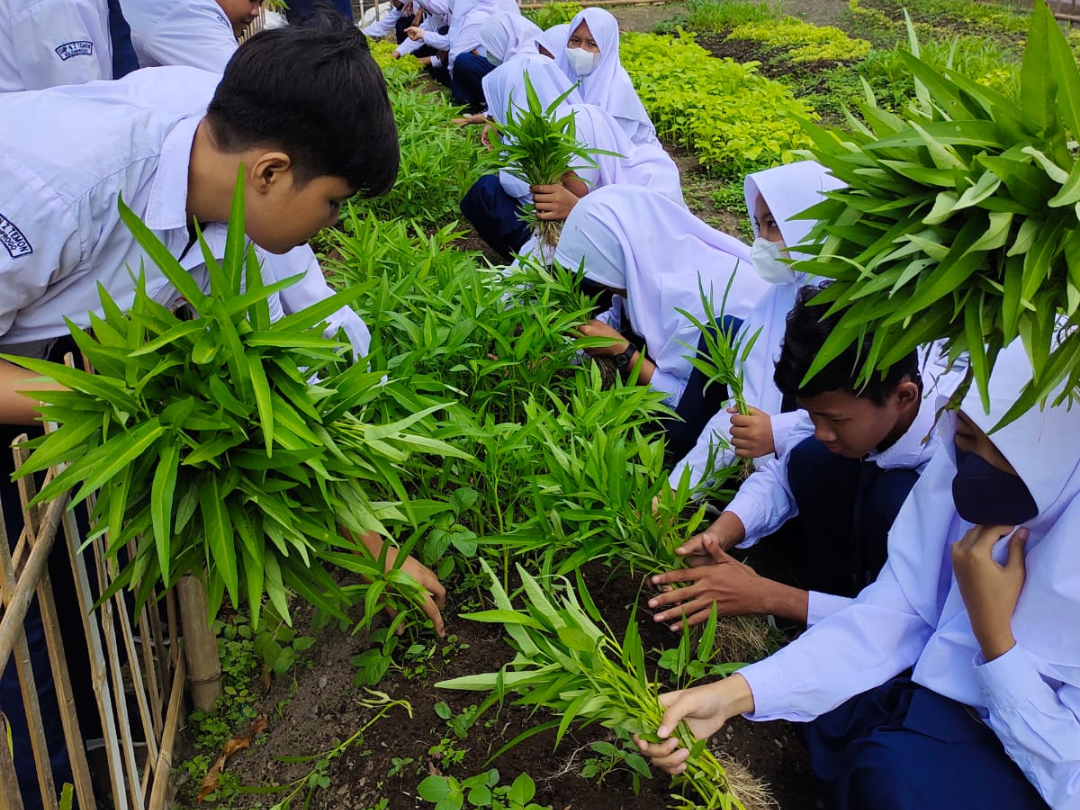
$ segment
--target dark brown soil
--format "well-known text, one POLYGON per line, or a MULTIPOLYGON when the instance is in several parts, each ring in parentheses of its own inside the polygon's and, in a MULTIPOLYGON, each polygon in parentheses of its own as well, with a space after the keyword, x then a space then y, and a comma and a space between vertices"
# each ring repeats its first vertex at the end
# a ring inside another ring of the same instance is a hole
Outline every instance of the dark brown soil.
MULTIPOLYGON (((477 720, 464 739, 457 739, 436 711, 436 703, 445 702, 456 716, 482 700, 482 694, 436 690, 433 684, 448 678, 500 669, 512 657, 500 627, 461 620, 456 614, 476 610, 477 594, 458 590, 445 612, 454 641, 440 646, 421 672, 391 671, 377 688, 391 697, 409 702, 411 713, 395 707, 329 767, 330 787, 314 794, 312 810, 375 808, 385 798, 389 810, 432 807, 417 797, 417 785, 428 775, 441 773, 463 779, 496 767, 505 786, 525 771, 537 781, 537 801, 557 809, 576 808, 591 810, 661 810, 667 807, 666 778, 661 773, 642 781, 640 795, 635 798, 629 771, 615 770, 601 786, 580 776, 581 766, 593 754, 589 744, 614 738, 600 726, 568 733, 556 750, 554 732, 540 734, 487 762, 508 740, 548 719, 511 706, 496 707, 477 720), (453 748, 467 752, 460 763, 448 765, 444 755, 430 751, 446 737, 453 748), (395 761, 412 760, 396 770, 395 761)), ((368 647, 364 635, 353 636, 334 627, 319 632, 317 643, 290 675, 275 682, 260 708, 269 715, 270 729, 254 747, 230 759, 228 773, 245 786, 280 784, 305 777, 313 763, 281 763, 278 758, 317 754, 354 735, 375 713, 361 702, 370 695, 352 684, 355 671, 349 660, 368 647)), ((788 723, 754 724, 738 718, 716 738, 717 751, 767 783, 782 810, 812 810, 816 796, 803 750, 788 723)), ((639 596, 637 581, 623 576, 606 582, 598 570, 588 574, 594 596, 615 632, 622 631, 639 596)), ((676 641, 670 633, 650 621, 638 607, 643 644, 658 651, 676 641)), ((230 807, 266 807, 284 796, 233 796, 230 807)), ((303 792, 293 806, 303 806, 303 792)))

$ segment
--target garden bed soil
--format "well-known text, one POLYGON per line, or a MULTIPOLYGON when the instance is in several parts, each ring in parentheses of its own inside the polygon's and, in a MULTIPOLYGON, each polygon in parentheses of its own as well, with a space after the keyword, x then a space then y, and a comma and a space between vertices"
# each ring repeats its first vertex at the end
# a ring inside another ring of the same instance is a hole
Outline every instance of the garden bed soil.
MULTIPOLYGON (((661 773, 642 781, 640 795, 634 797, 629 770, 615 770, 601 786, 578 775, 583 764, 593 754, 590 743, 613 738, 600 726, 568 733, 556 750, 553 731, 538 734, 486 764, 489 758, 513 737, 547 719, 516 707, 496 707, 477 720, 464 740, 458 740, 436 711, 436 703, 446 702, 455 716, 482 701, 482 694, 437 690, 433 684, 445 679, 499 669, 512 658, 501 627, 460 620, 457 614, 478 609, 476 592, 458 590, 445 610, 449 632, 457 636, 444 660, 442 643, 421 672, 390 671, 376 689, 411 704, 411 715, 396 706, 329 768, 330 787, 316 793, 310 807, 316 810, 335 808, 406 810, 433 806, 417 798, 417 785, 431 773, 466 778, 496 767, 505 786, 520 773, 530 773, 538 787, 536 801, 558 810, 577 808, 584 810, 662 810, 668 806, 667 779, 661 773), (459 764, 447 765, 443 756, 429 752, 445 737, 467 753, 459 764), (413 761, 395 773, 395 760, 413 761)), ((274 682, 258 710, 269 716, 269 728, 253 747, 232 757, 226 771, 245 786, 280 784, 305 776, 312 764, 282 763, 276 758, 318 754, 353 735, 375 712, 361 703, 368 693, 352 684, 355 671, 349 660, 368 647, 364 634, 353 636, 334 627, 319 631, 316 644, 288 675, 274 682)), ((805 754, 789 723, 755 724, 738 717, 716 737, 717 752, 766 782, 782 810, 810 810, 815 807, 815 793, 805 754)), ((604 582, 598 569, 589 574, 594 597, 616 634, 621 634, 636 602, 645 649, 672 646, 675 636, 650 621, 639 599, 638 580, 624 577, 604 582)), ((231 796, 229 807, 267 807, 283 796, 231 796)), ((302 793, 293 806, 304 806, 302 793)), ((200 807, 222 806, 205 801, 200 807)))

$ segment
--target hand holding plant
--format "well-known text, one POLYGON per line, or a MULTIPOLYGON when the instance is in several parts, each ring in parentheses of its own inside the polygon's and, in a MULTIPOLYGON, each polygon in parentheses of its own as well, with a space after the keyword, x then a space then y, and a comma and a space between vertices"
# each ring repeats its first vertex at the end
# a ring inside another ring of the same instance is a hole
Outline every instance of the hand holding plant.
POLYGON ((665 711, 656 732, 659 742, 650 741, 645 735, 635 735, 634 739, 642 753, 651 760, 653 765, 674 776, 686 774, 694 768, 693 757, 701 742, 720 730, 729 718, 754 711, 753 695, 748 682, 738 672, 728 678, 709 684, 684 690, 661 694, 659 700, 665 711), (687 749, 683 740, 674 735, 682 725, 699 741, 687 749))
POLYGON ((770 415, 754 406, 747 406, 748 413, 743 414, 735 407, 731 407, 726 410, 731 415, 731 443, 736 455, 745 459, 753 459, 769 455, 775 452, 775 447, 770 415))

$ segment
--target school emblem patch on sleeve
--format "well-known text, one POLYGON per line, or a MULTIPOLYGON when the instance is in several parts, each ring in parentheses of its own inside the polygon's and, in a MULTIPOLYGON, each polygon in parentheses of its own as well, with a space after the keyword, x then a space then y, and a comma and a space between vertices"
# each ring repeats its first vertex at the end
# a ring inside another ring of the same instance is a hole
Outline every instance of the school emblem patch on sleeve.
POLYGON ((93 42, 86 40, 79 40, 61 44, 54 49, 62 61, 66 61, 71 58, 79 56, 93 56, 93 42))
POLYGON ((0 242, 6 249, 13 259, 33 253, 33 248, 22 232, 7 218, 0 214, 0 242))

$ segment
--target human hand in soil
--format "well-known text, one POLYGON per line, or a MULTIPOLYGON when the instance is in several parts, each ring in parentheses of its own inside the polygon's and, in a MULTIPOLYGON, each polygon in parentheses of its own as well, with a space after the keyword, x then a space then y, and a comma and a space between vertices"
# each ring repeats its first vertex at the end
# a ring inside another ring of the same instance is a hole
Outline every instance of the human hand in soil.
MULTIPOLYGON (((439 608, 445 604, 446 590, 433 571, 409 555, 400 565, 400 569, 418 583, 425 591, 421 608, 427 617, 432 621, 435 632, 440 638, 446 635, 445 626, 439 608)), ((383 552, 384 541, 376 532, 369 532, 363 537, 363 541, 369 552, 377 559, 383 552)), ((390 572, 395 566, 399 550, 391 544, 387 544, 385 550, 385 570, 390 572)), ((390 608, 386 609, 392 616, 395 612, 390 608)), ((402 626, 399 633, 404 631, 402 626)))
POLYGON ((561 183, 556 184, 534 185, 530 187, 538 219, 548 221, 558 221, 565 220, 573 209, 579 198, 576 194, 561 183))
POLYGON ((648 601, 649 608, 668 608, 653 616, 655 622, 675 622, 669 628, 675 632, 707 621, 715 604, 717 616, 732 616, 764 613, 766 608, 761 599, 767 580, 759 576, 753 569, 729 556, 711 537, 706 536, 703 541, 704 547, 710 554, 715 564, 665 572, 651 577, 651 584, 659 586, 669 586, 682 583, 685 587, 665 588, 663 592, 648 601))
POLYGON ((693 536, 685 543, 674 550, 676 554, 685 558, 690 567, 712 565, 716 562, 704 542, 707 537, 721 550, 729 550, 745 538, 745 529, 740 518, 732 512, 726 511, 703 532, 693 536))
POLYGON ((424 34, 423 30, 416 26, 411 26, 407 28, 405 32, 411 41, 422 41, 424 38, 424 34))
POLYGON ((733 716, 754 711, 754 699, 749 684, 742 675, 737 673, 727 678, 707 685, 661 694, 659 700, 665 711, 662 721, 657 730, 658 743, 646 742, 634 734, 634 740, 642 753, 655 766, 673 776, 685 771, 689 750, 674 734, 680 722, 684 722, 697 740, 705 739, 713 735, 733 716))
POLYGON ((597 337, 610 338, 619 341, 608 346, 599 346, 584 348, 585 352, 593 356, 613 356, 626 350, 630 343, 615 329, 602 321, 594 319, 576 328, 581 337, 597 337))
POLYGON ((970 619, 971 626, 986 661, 991 661, 1009 651, 1016 643, 1011 628, 1011 622, 1026 576, 1024 548, 1028 538, 1028 529, 1022 528, 1015 531, 1009 539, 1007 559, 1004 566, 997 563, 992 556, 993 548, 1000 539, 1011 532, 1014 527, 1004 526, 974 526, 958 541, 952 545, 951 552, 954 574, 970 619))
POLYGON ((734 408, 728 408, 727 412, 731 415, 731 442, 736 455, 741 458, 757 458, 775 453, 775 447, 770 415, 751 405, 749 415, 742 415, 734 408))

